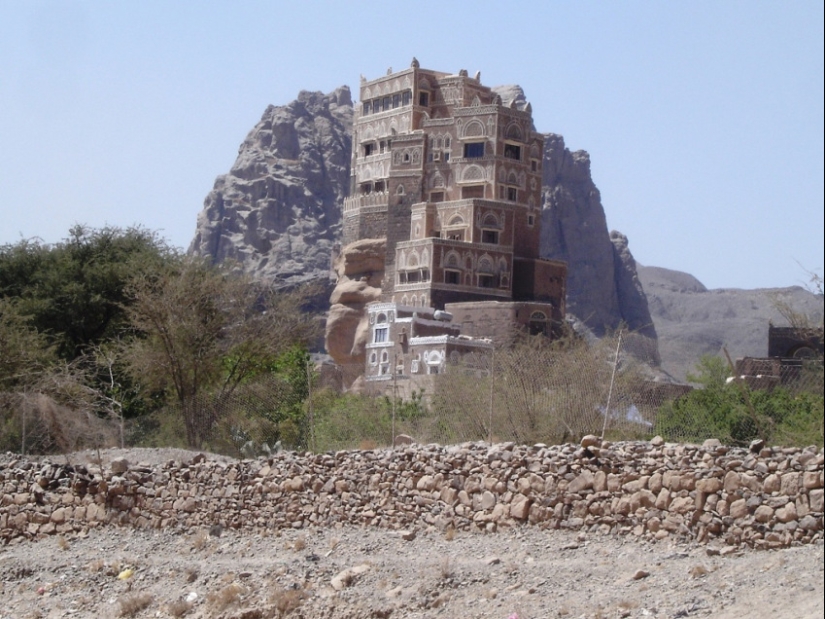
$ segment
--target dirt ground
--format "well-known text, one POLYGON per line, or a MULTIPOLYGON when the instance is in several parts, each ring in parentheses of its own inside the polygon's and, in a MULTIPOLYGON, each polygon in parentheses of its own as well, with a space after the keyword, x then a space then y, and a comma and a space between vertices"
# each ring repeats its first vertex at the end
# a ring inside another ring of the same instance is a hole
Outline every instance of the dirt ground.
MULTIPOLYGON (((34 542, 20 540, 0 548, 0 619, 76 617, 172 617, 252 619, 270 617, 337 619, 404 619, 438 617, 475 619, 602 618, 624 617, 675 618, 683 617, 823 619, 824 611, 823 543, 772 551, 728 548, 719 543, 642 542, 631 536, 584 535, 525 526, 492 534, 441 532, 422 528, 409 534, 354 526, 331 529, 291 530, 261 534, 202 529, 186 531, 139 531, 106 526, 76 538, 56 536, 34 542)), ((126 453, 132 462, 168 459, 169 452, 156 450, 126 453)))

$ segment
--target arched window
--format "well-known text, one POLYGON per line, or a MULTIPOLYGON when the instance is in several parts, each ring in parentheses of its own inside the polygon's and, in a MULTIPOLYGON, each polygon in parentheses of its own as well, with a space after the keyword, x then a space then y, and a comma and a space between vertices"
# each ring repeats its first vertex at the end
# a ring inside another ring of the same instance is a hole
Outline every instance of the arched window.
POLYGON ((389 337, 389 330, 387 316, 385 313, 379 313, 376 318, 376 324, 373 330, 373 343, 383 343, 388 341, 389 337))
POLYGON ((465 137, 477 137, 485 135, 485 129, 484 124, 477 120, 473 120, 465 125, 463 135, 465 137))
POLYGON ((493 244, 499 244, 499 233, 500 227, 498 218, 492 213, 488 213, 483 217, 482 224, 482 230, 481 239, 482 243, 493 244))
POLYGON ((497 279, 493 263, 490 258, 485 256, 480 259, 478 265, 478 286, 482 288, 495 288, 497 284, 497 279))

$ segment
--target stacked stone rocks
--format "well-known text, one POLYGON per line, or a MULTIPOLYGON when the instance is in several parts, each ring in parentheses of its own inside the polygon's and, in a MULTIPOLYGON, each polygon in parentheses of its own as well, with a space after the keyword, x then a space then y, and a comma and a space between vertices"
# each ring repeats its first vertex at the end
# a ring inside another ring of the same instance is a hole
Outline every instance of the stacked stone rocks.
POLYGON ((172 461, 156 467, 114 461, 108 469, 32 461, 8 455, 0 461, 0 538, 34 537, 58 533, 69 534, 108 524, 146 528, 227 527, 248 530, 363 525, 400 529, 430 526, 492 532, 506 526, 529 525, 661 539, 670 536, 770 548, 810 542, 823 537, 823 450, 815 448, 730 448, 711 441, 702 446, 664 443, 659 437, 650 442, 607 443, 587 436, 581 445, 532 445, 467 443, 455 446, 411 445, 399 450, 351 451, 321 454, 284 452, 270 458, 232 463, 210 462, 202 453, 189 462, 172 461))

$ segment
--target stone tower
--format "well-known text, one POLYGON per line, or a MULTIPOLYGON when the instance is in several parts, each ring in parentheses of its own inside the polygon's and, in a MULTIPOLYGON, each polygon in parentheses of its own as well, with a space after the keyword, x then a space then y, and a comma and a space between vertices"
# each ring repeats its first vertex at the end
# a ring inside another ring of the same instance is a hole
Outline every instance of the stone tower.
POLYGON ((476 301, 533 301, 553 306, 545 319, 552 322, 564 319, 565 263, 539 259, 543 138, 534 130, 530 103, 504 105, 498 95, 464 70, 455 75, 421 68, 414 58, 410 68, 369 81, 362 78, 354 123, 350 194, 344 203, 344 244, 365 238, 386 238, 387 244, 382 300, 406 306, 442 309, 448 304, 476 301))
MULTIPOLYGON (((375 302, 365 306, 351 349, 350 362, 363 359, 364 379, 371 389, 383 390, 391 377, 396 390, 399 378, 408 385, 404 392, 426 387, 426 376, 444 372, 446 364, 486 355, 496 341, 504 343, 518 330, 549 334, 564 320, 566 263, 539 258, 543 137, 534 130, 530 103, 507 102, 464 69, 455 74, 422 69, 414 58, 410 68, 369 81, 362 77, 353 126, 350 191, 343 208, 343 245, 374 239, 385 240, 383 279, 375 302)), ((346 285, 356 288, 372 287, 364 279, 346 285)), ((340 290, 335 299, 348 294, 340 290)))

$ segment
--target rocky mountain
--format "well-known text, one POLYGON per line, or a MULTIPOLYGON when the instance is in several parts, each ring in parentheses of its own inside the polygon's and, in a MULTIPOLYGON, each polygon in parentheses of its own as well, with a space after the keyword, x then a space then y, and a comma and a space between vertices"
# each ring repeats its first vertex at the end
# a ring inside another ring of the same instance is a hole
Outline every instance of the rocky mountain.
POLYGON ((283 107, 269 106, 239 148, 239 154, 229 173, 218 177, 211 192, 207 195, 189 252, 210 257, 216 262, 235 260, 256 277, 290 283, 329 276, 332 250, 341 233, 341 204, 347 192, 351 151, 352 102, 349 88, 344 86, 326 95, 319 92, 301 92, 295 101, 283 107))
POLYGON ((644 358, 654 363, 659 362, 656 346, 657 333, 648 309, 646 297, 636 273, 636 263, 629 249, 627 237, 615 231, 608 234, 605 214, 599 191, 592 179, 589 154, 581 150, 572 152, 566 148, 562 135, 546 134, 543 168, 542 255, 548 258, 564 260, 568 263, 567 311, 580 319, 598 335, 623 324, 632 332, 637 352, 644 358))
POLYGON ((648 305, 658 336, 662 367, 674 377, 681 379, 694 368, 701 356, 723 354, 721 349, 725 346, 733 359, 746 356, 766 356, 768 347, 768 325, 771 320, 777 325, 785 325, 789 323, 780 308, 788 307, 821 323, 823 312, 823 297, 812 293, 800 286, 784 288, 747 290, 739 289, 708 289, 697 279, 690 274, 658 267, 637 266, 638 277, 647 297, 648 305))
MULTIPOLYGON (((195 237, 189 249, 193 253, 211 257, 214 261, 235 260, 257 277, 288 283, 329 276, 334 244, 340 239, 341 219, 340 205, 348 187, 353 109, 349 88, 342 87, 331 93, 302 92, 294 102, 282 107, 269 106, 240 147, 238 157, 228 174, 218 177, 199 215, 195 237)), ((625 323, 647 342, 647 359, 657 360, 655 333, 635 271, 635 264, 624 235, 608 233, 600 195, 590 175, 589 155, 583 151, 569 152, 561 136, 547 133, 544 157, 544 199, 542 255, 569 262, 568 312, 577 315, 596 335, 625 323)), ((505 103, 515 99, 518 105, 527 105, 522 88, 513 85, 496 88, 505 103)))

